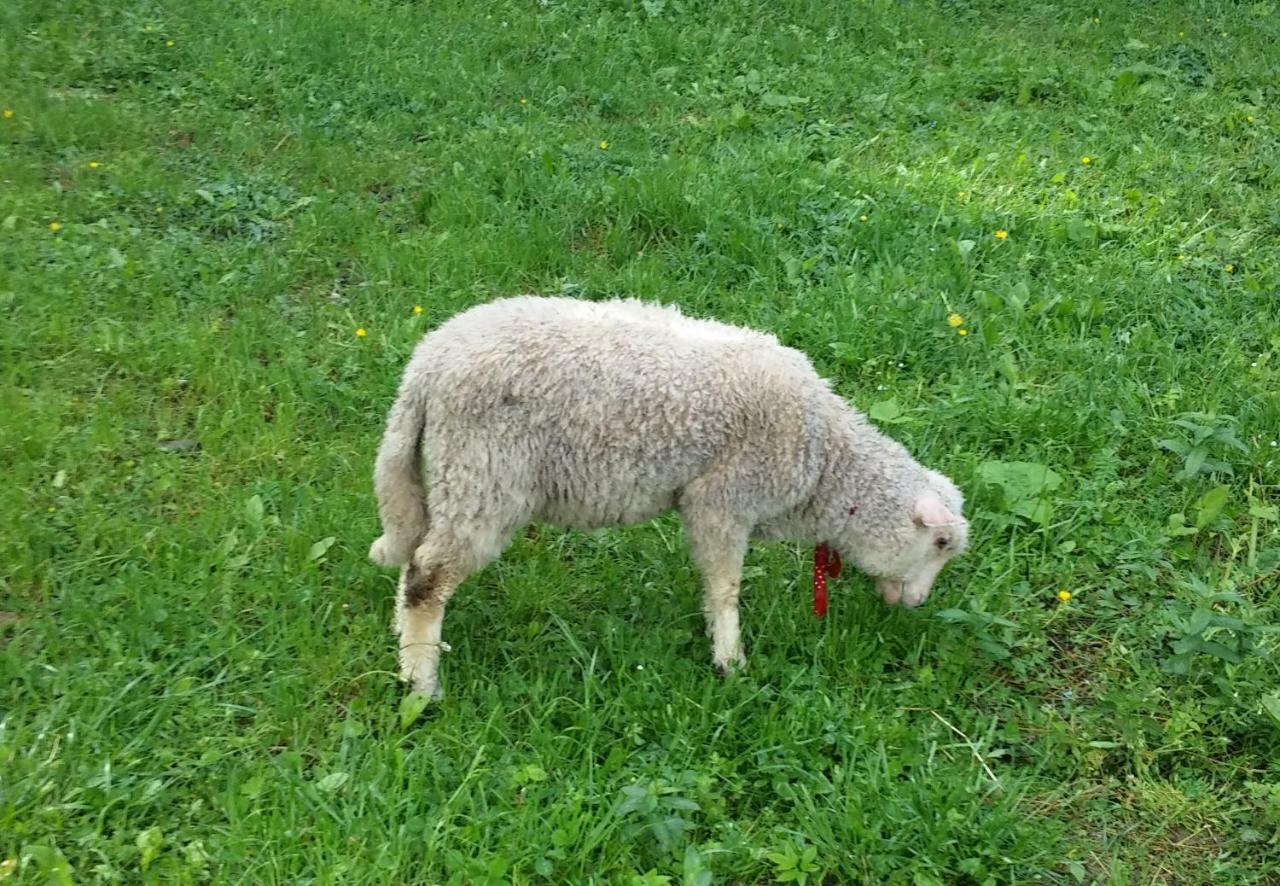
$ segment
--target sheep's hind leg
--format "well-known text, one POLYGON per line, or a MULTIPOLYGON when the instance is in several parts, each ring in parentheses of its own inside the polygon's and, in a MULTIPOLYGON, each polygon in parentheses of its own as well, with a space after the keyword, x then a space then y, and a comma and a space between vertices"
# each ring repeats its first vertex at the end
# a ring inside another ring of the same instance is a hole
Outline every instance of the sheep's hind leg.
POLYGON ((465 578, 484 566, 496 553, 478 550, 475 546, 463 545, 432 529, 415 552, 409 563, 402 571, 397 593, 395 628, 399 636, 400 677, 417 691, 437 700, 443 697, 439 679, 439 659, 443 649, 442 626, 444 612, 448 601, 465 578))

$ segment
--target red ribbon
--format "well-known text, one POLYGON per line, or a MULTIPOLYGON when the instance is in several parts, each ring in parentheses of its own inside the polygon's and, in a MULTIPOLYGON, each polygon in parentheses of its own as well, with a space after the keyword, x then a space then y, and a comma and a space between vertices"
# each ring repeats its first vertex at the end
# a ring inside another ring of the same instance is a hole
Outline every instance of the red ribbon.
POLYGON ((839 554, 831 549, 825 544, 821 544, 815 549, 814 558, 814 612, 817 617, 825 617, 828 607, 827 577, 838 577, 842 566, 839 554))

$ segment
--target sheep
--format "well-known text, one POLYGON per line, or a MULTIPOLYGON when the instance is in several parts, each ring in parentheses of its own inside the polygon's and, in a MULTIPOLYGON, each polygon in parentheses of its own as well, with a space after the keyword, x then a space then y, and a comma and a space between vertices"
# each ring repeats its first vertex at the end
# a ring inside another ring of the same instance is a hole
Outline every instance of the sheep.
POLYGON ((395 618, 401 679, 431 698, 442 698, 438 670, 445 605, 463 580, 499 556, 515 531, 534 521, 584 529, 639 523, 676 508, 704 586, 704 607, 715 667, 724 674, 746 665, 740 638, 738 604, 742 565, 750 538, 799 540, 829 546, 874 578, 885 603, 916 607, 926 599, 940 567, 968 546, 962 494, 947 477, 924 467, 833 392, 804 355, 763 332, 685 316, 676 308, 629 299, 596 302, 528 295, 499 299, 458 313, 421 339, 404 371, 375 462, 374 484, 383 534, 371 545, 370 558, 381 566, 400 567, 395 618))

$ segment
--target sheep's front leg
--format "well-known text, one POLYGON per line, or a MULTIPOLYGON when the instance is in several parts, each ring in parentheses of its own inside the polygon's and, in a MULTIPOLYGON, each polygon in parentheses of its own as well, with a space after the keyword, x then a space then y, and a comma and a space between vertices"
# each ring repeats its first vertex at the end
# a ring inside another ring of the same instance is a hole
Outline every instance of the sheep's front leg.
POLYGON ((706 617, 710 628, 713 650, 713 664, 722 675, 745 668, 746 658, 742 646, 740 632, 740 621, 738 605, 741 568, 740 567, 731 573, 727 570, 706 579, 705 602, 706 617))
POLYGON ((722 518, 703 516, 685 512, 685 522, 693 557, 704 581, 704 605, 708 630, 712 640, 714 665, 723 675, 743 668, 747 662, 741 645, 738 604, 743 561, 747 548, 750 528, 733 525, 722 518))

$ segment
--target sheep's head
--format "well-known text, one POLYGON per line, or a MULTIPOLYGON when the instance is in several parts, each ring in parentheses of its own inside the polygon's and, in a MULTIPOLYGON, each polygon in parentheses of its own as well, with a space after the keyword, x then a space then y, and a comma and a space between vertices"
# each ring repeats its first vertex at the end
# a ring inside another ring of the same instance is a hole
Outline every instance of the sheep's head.
POLYGON ((876 578, 877 588, 886 603, 917 607, 928 598, 935 578, 946 563, 968 547, 968 524, 962 514, 963 497, 951 481, 934 471, 927 471, 927 486, 893 507, 889 525, 878 525, 875 532, 863 532, 849 544, 848 551, 863 571, 876 578))

